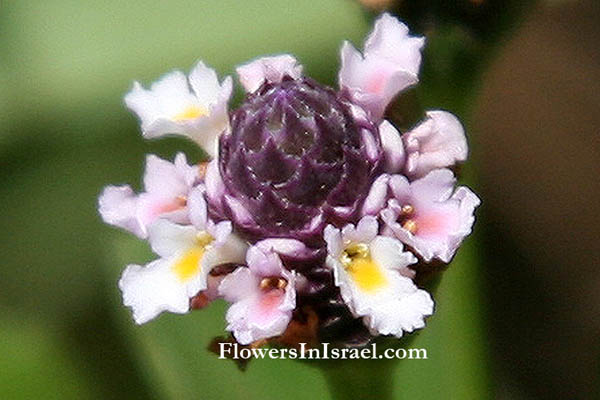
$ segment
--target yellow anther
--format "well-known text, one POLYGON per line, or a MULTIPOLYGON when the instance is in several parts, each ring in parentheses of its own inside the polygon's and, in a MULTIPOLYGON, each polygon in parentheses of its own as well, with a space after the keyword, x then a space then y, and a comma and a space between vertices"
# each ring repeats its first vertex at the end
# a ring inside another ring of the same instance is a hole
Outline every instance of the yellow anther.
POLYGON ((414 234, 416 233, 418 228, 417 225, 416 221, 412 219, 408 219, 403 223, 402 227, 411 233, 414 234))

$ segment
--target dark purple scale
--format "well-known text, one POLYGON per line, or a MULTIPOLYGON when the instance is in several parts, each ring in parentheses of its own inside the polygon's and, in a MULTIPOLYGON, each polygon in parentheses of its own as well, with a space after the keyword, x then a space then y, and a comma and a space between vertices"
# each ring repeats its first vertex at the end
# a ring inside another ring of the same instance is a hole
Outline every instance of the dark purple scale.
POLYGON ((238 201, 252 218, 252 222, 238 217, 226 206, 227 217, 232 220, 237 230, 244 233, 252 240, 277 237, 288 237, 302 240, 309 244, 319 243, 323 228, 329 223, 339 225, 357 220, 360 206, 376 174, 382 155, 377 126, 366 119, 357 120, 353 115, 350 105, 340 99, 335 91, 306 78, 298 80, 286 78, 279 84, 266 83, 254 93, 247 96, 243 104, 231 117, 231 131, 220 138, 219 168, 226 188, 226 195, 238 201), (365 135, 370 135, 377 146, 377 156, 368 156, 363 141, 365 135))

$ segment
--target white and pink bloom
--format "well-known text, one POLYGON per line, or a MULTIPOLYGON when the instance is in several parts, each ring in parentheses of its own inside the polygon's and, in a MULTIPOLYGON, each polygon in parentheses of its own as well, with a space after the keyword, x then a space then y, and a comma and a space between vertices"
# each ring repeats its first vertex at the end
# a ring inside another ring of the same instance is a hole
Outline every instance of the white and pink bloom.
POLYGON ((99 210, 103 220, 147 239, 159 258, 145 266, 128 265, 119 282, 125 305, 132 309, 134 320, 141 325, 163 312, 185 313, 220 297, 231 303, 226 315, 227 329, 243 345, 285 334, 290 322, 312 311, 319 324, 314 334, 321 335, 326 329, 337 333, 336 344, 350 344, 369 336, 388 335, 400 337, 424 326, 426 317, 434 312, 432 297, 412 281, 422 277, 422 264, 437 259, 448 263, 465 237, 470 233, 479 199, 466 187, 455 188, 454 174, 448 168, 466 159, 468 150, 464 129, 454 115, 443 111, 428 111, 426 120, 402 135, 383 115, 395 96, 417 83, 424 38, 409 35, 408 27, 387 13, 381 16, 367 39, 362 54, 347 42, 342 46, 339 92, 304 76, 302 67, 293 56, 284 54, 256 59, 235 69, 247 95, 239 108, 229 113, 228 104, 233 89, 230 76, 219 82, 216 72, 199 62, 188 76, 178 71, 167 74, 146 91, 137 81, 125 98, 126 105, 138 115, 144 137, 152 138, 175 133, 189 137, 214 157, 202 172, 198 166, 190 166, 182 153, 172 163, 151 155, 147 158, 143 192, 136 195, 130 186, 108 186, 99 198, 99 210), (345 331, 341 337, 335 323, 345 331))
POLYGON ((464 162, 468 155, 468 147, 466 137, 461 123, 453 114, 443 111, 428 111, 426 120, 402 136, 405 147, 406 157, 405 175, 414 178, 422 177, 434 169, 450 167, 459 162, 464 162))
POLYGON ((375 120, 381 118, 391 100, 404 90, 418 82, 418 76, 421 60, 421 50, 425 42, 424 38, 410 36, 407 26, 388 14, 383 14, 376 22, 373 31, 366 40, 363 55, 348 42, 344 42, 341 52, 341 67, 339 75, 339 84, 342 89, 347 91, 351 99, 370 113, 375 120))
POLYGON ((375 334, 401 336, 405 333, 424 327, 426 317, 433 313, 433 301, 427 292, 416 287, 411 278, 415 274, 408 268, 418 260, 409 252, 405 252, 401 243, 396 239, 378 235, 379 226, 375 217, 365 215, 356 226, 350 224, 340 230, 330 225, 325 229, 325 239, 327 243, 328 255, 326 263, 333 270, 336 284, 340 289, 341 296, 354 315, 363 318, 365 323, 375 334))
POLYGON ((411 182, 403 175, 383 175, 375 181, 363 207, 363 214, 379 215, 385 224, 384 234, 397 238, 428 262, 435 258, 447 263, 451 260, 464 238, 471 233, 472 226, 475 220, 474 210, 480 203, 479 198, 467 187, 462 186, 455 189, 456 178, 449 169, 439 169, 431 172, 421 179, 411 182))
POLYGON ((226 77, 220 84, 214 70, 208 67, 203 62, 198 62, 187 77, 180 71, 174 71, 166 75, 151 86, 150 90, 145 89, 136 81, 133 88, 125 97, 125 102, 129 108, 137 114, 140 119, 143 135, 148 138, 154 138, 170 134, 180 134, 188 137, 198 144, 211 156, 216 156, 218 136, 229 128, 228 102, 232 92, 232 82, 231 77, 226 77))
POLYGON ((146 159, 146 167, 144 177, 144 192, 136 195, 129 185, 106 187, 99 198, 99 212, 106 223, 122 228, 141 238, 146 238, 148 234, 148 227, 160 217, 178 223, 189 223, 187 200, 190 190, 200 182, 198 167, 188 165, 184 153, 178 153, 173 163, 162 159, 154 155, 148 155, 146 159))
MULTIPOLYGON (((226 319, 228 323, 227 330, 231 331, 238 342, 242 344, 249 344, 255 341, 281 335, 287 327, 292 317, 292 313, 296 306, 296 295, 295 288, 296 274, 286 269, 272 244, 276 245, 289 246, 280 239, 278 243, 259 243, 248 250, 247 255, 247 267, 241 267, 222 280, 219 290, 220 295, 229 302, 233 303, 227 312, 226 319)), ((302 243, 291 243, 296 241, 290 240, 289 245, 303 247, 302 243)))
POLYGON ((247 245, 232 232, 232 227, 230 221, 223 221, 215 224, 207 216, 206 204, 203 198, 202 188, 198 187, 190 195, 190 215, 193 225, 179 225, 163 219, 159 219, 151 225, 149 239, 152 249, 160 258, 144 267, 137 265, 131 265, 126 268, 119 282, 119 286, 123 294, 124 304, 132 308, 135 322, 142 325, 164 311, 183 314, 190 310, 190 299, 207 288, 207 277, 212 268, 219 264, 230 263, 239 263, 244 261, 247 245))
POLYGON ((236 69, 241 84, 248 93, 254 93, 264 82, 279 83, 286 76, 293 79, 299 79, 302 75, 302 67, 293 56, 285 54, 271 57, 263 57, 238 67, 236 69))

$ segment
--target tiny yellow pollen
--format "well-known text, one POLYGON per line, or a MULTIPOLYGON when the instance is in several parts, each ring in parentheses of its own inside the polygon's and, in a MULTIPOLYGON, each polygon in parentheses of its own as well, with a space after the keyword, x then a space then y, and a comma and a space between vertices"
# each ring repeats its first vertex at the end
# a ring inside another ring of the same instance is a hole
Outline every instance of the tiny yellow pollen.
POLYGON ((187 197, 185 196, 180 195, 175 198, 175 202, 176 202, 178 206, 183 207, 185 207, 187 204, 187 197))
POLYGON ((402 207, 401 211, 403 215, 410 215, 414 213, 414 208, 412 205, 408 204, 402 207))
POLYGON ((261 290, 273 289, 277 288, 278 289, 283 289, 287 286, 287 282, 288 281, 283 278, 279 277, 264 277, 260 282, 259 286, 261 290))
POLYGON ((414 234, 417 232, 418 228, 416 221, 412 219, 408 219, 403 223, 402 227, 411 233, 414 234))
POLYGON ((194 105, 187 108, 182 112, 174 116, 173 120, 177 122, 185 121, 195 119, 199 117, 207 115, 208 113, 206 109, 200 106, 196 106, 194 105))
POLYGON ((197 245, 205 249, 214 241, 214 238, 209 233, 205 231, 201 231, 196 235, 196 239, 197 245))

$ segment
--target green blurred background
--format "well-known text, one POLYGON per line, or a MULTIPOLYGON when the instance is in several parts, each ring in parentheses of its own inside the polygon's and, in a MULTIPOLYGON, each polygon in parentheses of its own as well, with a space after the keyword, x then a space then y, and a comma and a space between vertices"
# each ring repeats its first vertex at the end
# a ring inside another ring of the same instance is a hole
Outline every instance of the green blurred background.
POLYGON ((397 365, 363 362, 350 367, 343 379, 360 384, 377 399, 381 388, 367 378, 379 369, 393 382, 395 398, 448 399, 596 398, 598 394, 600 313, 599 305, 599 147, 600 106, 599 7, 597 1, 558 1, 474 0, 440 1, 268 0, 124 1, 17 0, 0 2, 0 239, 3 261, 0 273, 0 399, 177 399, 332 398, 325 377, 313 364, 275 360, 253 361, 245 373, 205 350, 213 336, 223 333, 225 303, 185 316, 165 315, 143 327, 135 327, 115 285, 126 262, 145 263, 151 256, 146 245, 100 222, 96 209, 97 196, 106 184, 129 183, 139 186, 146 152, 170 158, 183 149, 191 160, 200 160, 203 154, 184 140, 142 141, 136 119, 123 107, 122 98, 136 78, 147 84, 173 68, 187 70, 200 58, 224 75, 232 73, 236 65, 262 54, 292 53, 304 64, 306 73, 327 84, 335 85, 340 43, 346 38, 360 46, 378 9, 386 7, 427 38, 421 85, 398 100, 390 113, 398 126, 409 127, 422 109, 445 108, 459 115, 467 125, 473 155, 462 176, 483 198, 475 234, 469 238, 436 290, 437 313, 410 346, 428 348, 429 360, 401 362, 397 365))

